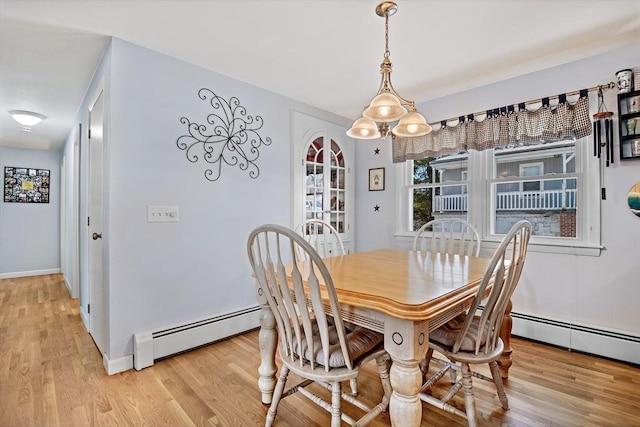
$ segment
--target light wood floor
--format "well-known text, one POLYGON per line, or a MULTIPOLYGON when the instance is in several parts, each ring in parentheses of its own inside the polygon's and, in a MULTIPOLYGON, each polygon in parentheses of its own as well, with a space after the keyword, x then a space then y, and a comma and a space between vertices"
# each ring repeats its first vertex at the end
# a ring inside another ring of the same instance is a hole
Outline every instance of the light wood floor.
MULTIPOLYGON (((257 344, 258 332, 254 331, 158 362, 150 368, 107 376, 102 365, 102 358, 80 320, 77 300, 70 299, 60 275, 0 280, 0 427, 25 426, 49 427, 56 426, 262 426, 268 408, 261 404, 257 383, 260 358, 257 344)), ((481 426, 640 426, 640 368, 514 338, 513 366, 506 387, 511 409, 503 412, 490 384, 476 379, 474 386, 481 426)), ((329 426, 329 415, 305 399, 295 396, 282 400, 276 420, 276 426, 329 426)), ((376 399, 382 391, 374 364, 367 365, 359 380, 361 397, 376 399)), ((423 426, 465 426, 464 420, 423 405, 423 426)), ((382 414, 371 426, 389 426, 388 414, 382 414)), ((456 397, 455 403, 461 405, 462 401, 456 397)))

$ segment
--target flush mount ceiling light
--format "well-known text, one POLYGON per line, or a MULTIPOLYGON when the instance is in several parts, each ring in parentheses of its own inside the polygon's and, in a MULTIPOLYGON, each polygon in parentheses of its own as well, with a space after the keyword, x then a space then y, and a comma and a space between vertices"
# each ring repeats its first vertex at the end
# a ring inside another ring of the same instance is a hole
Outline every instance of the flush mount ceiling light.
POLYGON ((381 81, 378 92, 364 112, 362 117, 355 121, 351 128, 347 132, 348 136, 358 139, 369 139, 384 138, 391 133, 396 136, 407 137, 418 137, 430 133, 432 129, 425 119, 415 108, 415 102, 404 99, 394 90, 391 79, 392 64, 390 60, 389 41, 389 17, 397 12, 397 4, 393 2, 381 2, 376 8, 376 15, 385 18, 385 49, 383 62, 380 67, 381 81), (391 130, 390 123, 400 120, 391 130))
POLYGON ((16 121, 24 126, 29 126, 27 127, 35 126, 43 120, 47 118, 46 116, 41 114, 29 111, 21 110, 10 110, 9 112, 16 121))

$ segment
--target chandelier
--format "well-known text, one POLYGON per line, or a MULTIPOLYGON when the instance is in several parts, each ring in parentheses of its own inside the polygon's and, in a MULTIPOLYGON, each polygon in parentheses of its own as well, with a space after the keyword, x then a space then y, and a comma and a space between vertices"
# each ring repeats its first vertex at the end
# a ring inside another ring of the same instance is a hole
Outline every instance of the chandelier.
POLYGON ((375 10, 377 15, 385 18, 385 49, 383 62, 380 67, 381 81, 377 94, 363 113, 361 118, 357 119, 347 132, 348 136, 358 139, 372 139, 383 138, 389 135, 404 137, 417 137, 425 135, 431 132, 432 128, 415 108, 415 102, 404 99, 394 90, 391 80, 392 64, 390 60, 389 41, 389 17, 397 12, 397 3, 390 1, 379 3, 375 10), (391 123, 395 121, 399 122, 391 129, 391 123))

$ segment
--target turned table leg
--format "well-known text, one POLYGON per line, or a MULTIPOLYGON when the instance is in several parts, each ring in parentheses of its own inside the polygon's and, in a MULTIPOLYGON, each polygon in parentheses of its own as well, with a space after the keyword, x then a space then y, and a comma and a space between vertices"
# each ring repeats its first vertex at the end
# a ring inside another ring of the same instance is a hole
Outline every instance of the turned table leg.
POLYGON ((393 361, 390 370, 390 379, 392 390, 389 406, 390 421, 393 427, 416 427, 421 425, 422 415, 422 401, 418 398, 423 377, 419 365, 424 358, 428 345, 428 326, 426 322, 416 322, 388 317, 385 320, 385 348, 393 361))
POLYGON ((507 379, 509 370, 512 364, 511 356, 512 350, 510 343, 510 340, 512 328, 512 319, 511 315, 512 307, 511 299, 507 305, 501 327, 500 337, 504 344, 504 350, 497 363, 498 363, 500 374, 503 379, 507 379))
POLYGON ((261 357, 261 363, 258 369, 259 374, 258 387, 262 394, 262 404, 271 404, 273 391, 276 383, 275 375, 277 370, 275 363, 275 352, 278 338, 276 327, 275 318, 264 296, 260 287, 257 288, 257 297, 258 301, 262 307, 260 319, 259 345, 261 357))

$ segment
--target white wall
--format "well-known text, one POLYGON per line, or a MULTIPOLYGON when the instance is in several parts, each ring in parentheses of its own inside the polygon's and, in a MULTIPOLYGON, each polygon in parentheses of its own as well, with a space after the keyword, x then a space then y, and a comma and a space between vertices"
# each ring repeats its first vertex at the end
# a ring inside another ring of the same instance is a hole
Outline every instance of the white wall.
MULTIPOLYGON (((616 133, 616 162, 610 167, 603 170, 604 185, 607 190, 607 199, 601 202, 602 222, 601 237, 604 248, 599 257, 554 254, 530 252, 521 282, 513 298, 514 311, 556 320, 614 331, 640 337, 640 220, 629 211, 625 197, 632 185, 640 181, 640 161, 618 162, 618 146, 616 133)), ((422 104, 417 107, 432 122, 502 106, 559 94, 607 83, 615 79, 615 71, 638 66, 640 45, 628 48, 515 78, 422 104)), ((395 200, 394 171, 395 167, 391 162, 390 141, 364 141, 357 144, 356 158, 357 170, 357 249, 361 251, 388 246, 402 246, 393 237, 393 212, 395 200), (366 190, 367 168, 387 166, 387 191, 371 193, 366 190), (375 146, 382 147, 380 156, 372 154, 375 146), (379 213, 374 213, 372 206, 377 203, 381 206, 379 213)), ((605 103, 609 110, 617 113, 616 89, 605 92, 605 103)))
MULTIPOLYGON (((250 231, 260 223, 273 222, 291 226, 290 155, 292 149, 290 131, 291 110, 295 110, 344 126, 350 124, 344 119, 227 77, 114 38, 87 92, 87 99, 91 97, 99 80, 106 79, 106 211, 104 238, 106 257, 109 330, 107 358, 113 360, 131 355, 133 334, 257 304, 246 254, 246 239, 250 231), (201 122, 212 109, 208 103, 198 98, 198 91, 205 86, 226 99, 237 96, 247 115, 263 117, 264 125, 258 132, 263 138, 271 137, 271 146, 261 146, 258 161, 260 175, 255 180, 237 166, 223 165, 220 179, 211 183, 204 176, 206 165, 201 161, 190 163, 175 141, 188 130, 179 120, 184 116, 201 122), (179 207, 179 223, 147 223, 147 205, 171 205, 179 207)), ((86 98, 78 118, 86 130, 86 98)), ((88 278, 82 273, 81 295, 88 278)), ((86 200, 82 209, 81 218, 86 218, 86 200)), ((82 187, 81 198, 86 198, 86 187, 82 187)), ((82 162, 87 157, 83 145, 82 162)), ((82 258, 87 249, 81 246, 82 258)))
POLYGON ((80 143, 82 139, 80 126, 76 126, 72 131, 62 153, 65 165, 63 182, 65 186, 65 205, 63 210, 65 216, 63 219, 65 229, 63 238, 65 244, 63 248, 65 252, 63 258, 61 255, 61 270, 65 277, 65 281, 72 297, 79 298, 79 232, 80 228, 79 207, 79 163, 80 143))
POLYGON ((50 203, 6 203, 0 200, 0 277, 15 277, 31 275, 59 273, 60 269, 60 153, 51 151, 26 149, 0 146, 0 171, 2 171, 4 184, 4 166, 10 166, 45 169, 50 169, 50 203))
POLYGON ((108 103, 108 73, 110 65, 110 46, 107 46, 95 71, 94 75, 76 115, 76 123, 70 131, 62 153, 66 163, 65 171, 66 199, 66 233, 65 240, 66 256, 65 279, 70 289, 78 294, 72 296, 79 298, 80 315, 88 328, 89 278, 87 266, 88 258, 88 241, 89 237, 87 224, 88 210, 88 140, 87 136, 89 104, 93 98, 97 89, 103 86, 107 89, 105 97, 108 103), (72 215, 77 208, 77 224, 73 220, 72 215), (74 181, 74 173, 78 173, 78 179, 74 181), (77 200, 78 205, 74 207, 74 199, 77 200), (79 266, 74 264, 78 258, 79 266), (74 228, 78 228, 76 234, 74 228))

